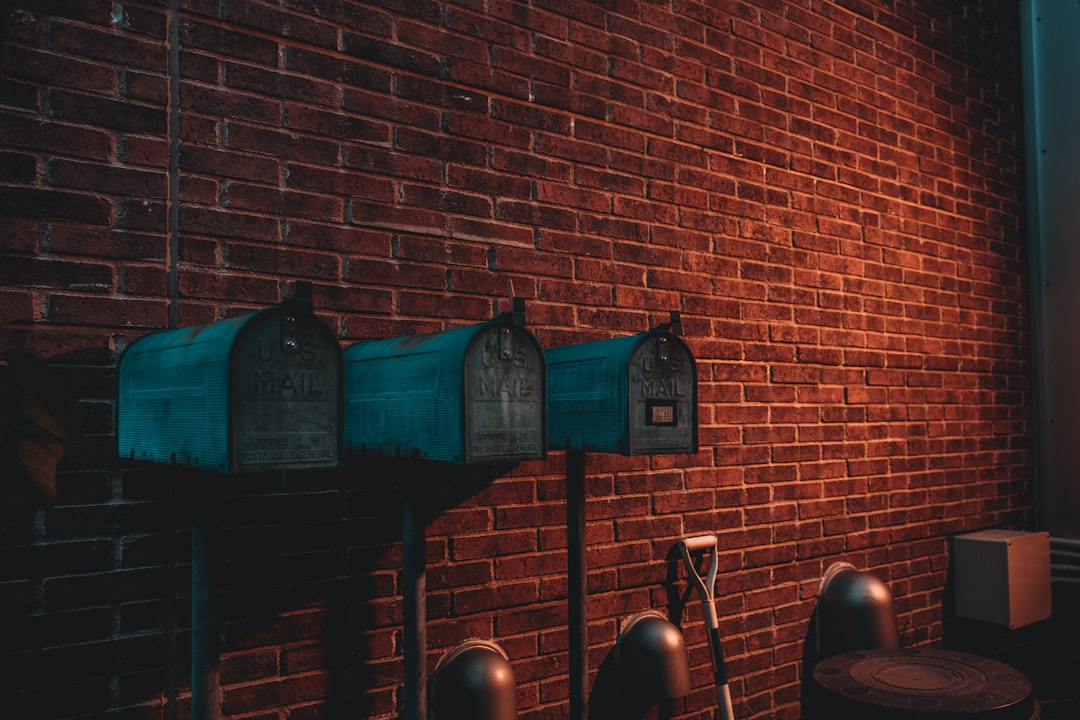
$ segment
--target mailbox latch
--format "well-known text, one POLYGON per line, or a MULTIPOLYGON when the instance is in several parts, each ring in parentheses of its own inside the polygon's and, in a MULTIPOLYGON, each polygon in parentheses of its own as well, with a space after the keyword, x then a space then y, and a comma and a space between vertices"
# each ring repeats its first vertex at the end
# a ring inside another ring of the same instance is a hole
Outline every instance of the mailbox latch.
POLYGON ((293 353, 299 352, 299 344, 297 336, 297 315, 309 315, 313 314, 312 299, 312 284, 308 281, 297 281, 294 288, 294 295, 286 298, 282 304, 284 311, 281 315, 282 333, 282 352, 293 353))
POLYGON ((499 354, 501 359, 505 361, 512 359, 513 355, 512 340, 512 332, 510 327, 504 327, 500 329, 499 338, 499 354))
POLYGON ((670 361, 670 348, 667 336, 663 335, 657 336, 657 360, 660 366, 667 366, 670 361))
POLYGON ((299 348, 297 336, 297 326, 296 315, 292 312, 282 313, 282 348, 283 352, 292 353, 296 353, 299 348))

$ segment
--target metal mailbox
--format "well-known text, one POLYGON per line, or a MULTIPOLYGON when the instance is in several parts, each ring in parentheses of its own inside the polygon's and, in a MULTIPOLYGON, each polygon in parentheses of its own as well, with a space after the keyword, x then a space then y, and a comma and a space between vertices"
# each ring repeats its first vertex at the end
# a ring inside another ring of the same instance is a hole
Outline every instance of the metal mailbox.
POLYGON ((473 464, 546 458, 546 376, 543 352, 533 335, 524 326, 524 303, 515 298, 513 310, 485 323, 430 334, 356 343, 345 350, 345 442, 350 453, 417 458, 461 464, 473 464))
POLYGON ((688 347, 670 328, 678 321, 638 335, 548 349, 545 353, 548 367, 549 444, 551 448, 635 455, 697 452, 698 446, 697 381, 695 361, 688 347))
POLYGON ((121 457, 158 462, 174 462, 226 473, 337 467, 341 462, 343 366, 340 347, 333 332, 313 314, 310 283, 297 283, 296 296, 261 311, 207 325, 152 333, 136 340, 125 352, 119 365, 118 396, 118 449, 121 457))

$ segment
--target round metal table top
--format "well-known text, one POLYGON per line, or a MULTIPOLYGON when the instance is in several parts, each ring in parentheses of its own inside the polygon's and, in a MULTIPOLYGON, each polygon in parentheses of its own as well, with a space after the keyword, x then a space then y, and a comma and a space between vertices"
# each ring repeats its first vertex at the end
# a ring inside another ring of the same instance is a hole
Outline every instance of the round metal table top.
POLYGON ((914 718, 918 717, 1008 720, 1030 720, 1038 713, 1030 681, 1023 673, 999 661, 965 653, 932 648, 891 648, 848 652, 823 660, 814 667, 813 676, 819 690, 816 694, 820 705, 840 717, 862 717, 872 712, 876 718, 914 718))

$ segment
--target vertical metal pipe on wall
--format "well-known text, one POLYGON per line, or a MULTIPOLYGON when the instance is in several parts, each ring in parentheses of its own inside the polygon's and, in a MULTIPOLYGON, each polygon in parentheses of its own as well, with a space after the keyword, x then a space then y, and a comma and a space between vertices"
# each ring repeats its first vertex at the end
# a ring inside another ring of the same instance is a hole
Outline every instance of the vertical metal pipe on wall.
POLYGON ((404 622, 403 630, 404 680, 404 720, 425 720, 427 714, 426 707, 426 612, 425 525, 422 513, 411 493, 406 492, 403 502, 403 542, 402 587, 404 622))
POLYGON ((218 609, 219 586, 217 568, 218 559, 217 544, 217 518, 214 504, 210 502, 196 503, 193 515, 191 544, 192 556, 192 612, 191 669, 192 720, 218 720, 221 716, 220 687, 220 629, 218 609))
POLYGON ((1076 189, 1080 184, 1080 137, 1075 128, 1080 115, 1080 63, 1080 2, 1059 0, 1022 0, 1019 7, 1023 55, 1029 274, 1032 349, 1034 380, 1034 428, 1038 526, 1054 536, 1080 537, 1080 445, 1075 441, 1080 433, 1080 336, 1077 330, 1080 307, 1080 203, 1076 203, 1076 189))
POLYGON ((567 493, 568 593, 569 669, 569 716, 571 720, 587 720, 587 697, 588 657, 586 597, 587 593, 585 472, 585 452, 578 450, 568 450, 566 455, 567 493))

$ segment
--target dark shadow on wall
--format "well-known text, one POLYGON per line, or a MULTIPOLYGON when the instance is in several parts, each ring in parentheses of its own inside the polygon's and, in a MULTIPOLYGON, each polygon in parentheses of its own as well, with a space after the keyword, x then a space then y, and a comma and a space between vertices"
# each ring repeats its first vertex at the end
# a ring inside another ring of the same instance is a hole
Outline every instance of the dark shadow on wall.
POLYGON ((115 459, 111 437, 98 437, 95 448, 59 474, 59 503, 17 531, 0 535, 0 689, 8 707, 32 708, 27 717, 48 720, 90 715, 128 720, 170 720, 191 714, 192 520, 200 515, 213 519, 217 579, 223 716, 251 713, 265 708, 304 707, 304 717, 331 718, 395 714, 403 670, 400 652, 401 614, 400 586, 403 497, 409 492, 424 519, 434 518, 491 484, 506 468, 470 468, 376 458, 352 460, 339 470, 226 476, 172 465, 136 464, 115 459))
POLYGON ((384 458, 354 458, 341 471, 293 473, 266 486, 257 476, 232 484, 222 498, 222 605, 223 655, 246 654, 258 665, 260 648, 282 648, 280 658, 281 688, 261 698, 248 697, 248 691, 230 689, 227 683, 247 681, 248 661, 222 664, 224 710, 229 714, 304 702, 309 694, 313 708, 322 705, 318 717, 361 717, 400 712, 400 684, 404 674, 400 635, 402 631, 402 551, 404 502, 407 495, 423 525, 483 489, 502 473, 502 469, 384 458), (289 677, 311 671, 326 673, 321 680, 293 681, 289 677))

